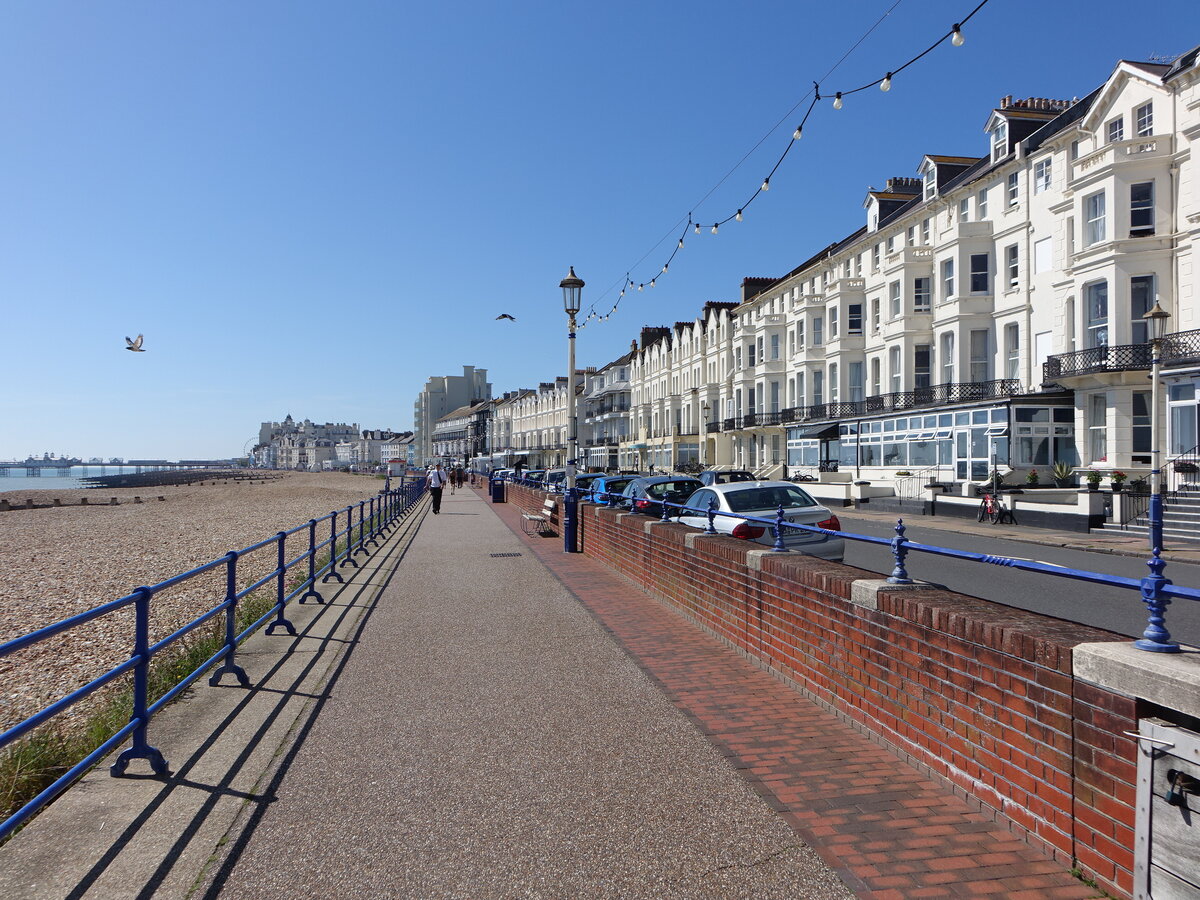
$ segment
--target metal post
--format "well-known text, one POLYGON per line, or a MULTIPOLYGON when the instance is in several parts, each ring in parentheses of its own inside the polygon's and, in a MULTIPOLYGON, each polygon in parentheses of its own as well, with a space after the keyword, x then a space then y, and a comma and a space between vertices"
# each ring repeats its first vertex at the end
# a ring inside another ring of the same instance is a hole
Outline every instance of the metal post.
POLYGON ((120 754, 110 769, 110 774, 118 777, 124 775, 129 761, 133 759, 147 759, 156 775, 164 775, 168 773, 167 763, 159 750, 149 745, 147 741, 148 672, 150 660, 149 647, 149 621, 152 590, 144 586, 135 590, 135 644, 132 655, 138 661, 133 671, 134 691, 131 722, 138 722, 132 734, 132 746, 120 754))
POLYGON ((1161 558, 1159 549, 1155 548, 1147 565, 1151 569, 1151 574, 1142 579, 1141 588, 1142 599, 1149 611, 1148 624, 1141 639, 1134 642, 1135 648, 1146 651, 1175 653, 1180 652, 1180 646, 1174 642, 1165 626, 1165 610, 1171 599, 1162 595, 1162 588, 1171 582, 1162 575, 1166 563, 1161 558))
POLYGON ((784 521, 784 513, 782 504, 779 504, 777 511, 774 529, 775 533, 775 541, 771 551, 775 552, 786 552, 783 539, 784 521))
POLYGON ((353 567, 358 568, 357 562, 353 560, 352 548, 353 542, 353 505, 351 504, 346 508, 345 557, 339 565, 349 565, 353 567))
POLYGON ((298 602, 303 603, 310 597, 314 597, 320 605, 325 603, 321 594, 316 590, 315 569, 316 537, 316 520, 309 520, 309 538, 308 561, 309 572, 308 579, 309 588, 298 602))
POLYGON ((335 509, 331 514, 330 551, 330 555, 329 568, 322 580, 325 582, 334 577, 339 583, 343 583, 345 579, 336 571, 337 565, 337 519, 338 513, 335 509))
POLYGON ((715 497, 710 500, 707 512, 707 524, 705 530, 705 534, 716 534, 715 524, 715 519, 717 504, 715 497))
POLYGON ((891 584, 911 584, 912 580, 908 575, 905 566, 905 558, 908 551, 905 545, 905 528, 901 517, 895 527, 896 536, 891 542, 895 563, 893 571, 886 581, 891 584))
POLYGON ((1160 418, 1159 414, 1160 396, 1161 339, 1156 338, 1151 341, 1152 364, 1151 377, 1151 438, 1152 450, 1151 491, 1148 514, 1148 526, 1151 554, 1157 554, 1162 550, 1163 503, 1160 440, 1160 418))
POLYGON ((249 687, 249 680, 244 670, 235 662, 236 644, 236 627, 237 578, 236 573, 238 554, 235 550, 227 554, 227 585, 225 601, 226 608, 225 637, 226 652, 221 666, 212 673, 209 680, 210 687, 219 684, 222 675, 228 672, 236 676, 243 687, 249 687))
POLYGON ((376 497, 370 498, 370 518, 371 522, 370 535, 367 543, 378 548, 379 544, 377 538, 379 531, 379 518, 376 507, 376 497))
POLYGON ((575 552, 577 541, 577 520, 578 506, 575 494, 576 474, 576 461, 578 450, 575 399, 575 353, 576 321, 574 313, 569 313, 567 404, 568 452, 566 471, 566 488, 564 502, 564 512, 563 535, 565 552, 575 552))
POLYGON ((297 632, 291 622, 285 618, 283 614, 285 605, 286 591, 286 557, 285 552, 286 532, 281 531, 277 535, 277 591, 276 618, 266 629, 266 635, 272 635, 276 627, 283 627, 290 635, 295 636, 297 632))
POLYGON ((366 501, 359 501, 358 507, 359 511, 359 527, 358 546, 355 551, 356 554, 361 553, 369 556, 369 551, 364 547, 365 539, 365 509, 366 501))

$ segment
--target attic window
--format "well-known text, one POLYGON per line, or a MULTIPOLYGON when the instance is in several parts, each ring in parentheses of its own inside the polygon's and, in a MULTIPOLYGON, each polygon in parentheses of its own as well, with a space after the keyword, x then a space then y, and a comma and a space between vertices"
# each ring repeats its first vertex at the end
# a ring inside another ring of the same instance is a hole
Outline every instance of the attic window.
POLYGON ((992 163, 1004 158, 1008 153, 1008 133, 1007 122, 1002 118, 991 132, 992 145, 991 152, 992 163))
POLYGON ((931 163, 927 165, 923 174, 923 199, 927 201, 932 199, 937 196, 937 185, 936 166, 931 163))

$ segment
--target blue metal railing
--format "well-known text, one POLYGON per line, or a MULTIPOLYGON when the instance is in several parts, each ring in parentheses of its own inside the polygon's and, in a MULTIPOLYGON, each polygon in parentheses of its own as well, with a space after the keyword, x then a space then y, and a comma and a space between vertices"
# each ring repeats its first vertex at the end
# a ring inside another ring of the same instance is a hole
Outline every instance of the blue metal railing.
POLYGON ((153 715, 220 661, 222 666, 213 671, 208 682, 215 686, 226 673, 234 675, 243 687, 250 687, 249 677, 235 659, 238 644, 273 617, 266 634, 280 628, 295 636, 295 628, 283 613, 290 600, 325 602, 316 586, 332 579, 343 582, 338 566, 358 566, 353 556, 369 552, 367 545, 379 546, 379 539, 415 507, 426 489, 422 478, 394 490, 387 488, 378 495, 306 523, 155 584, 136 588, 131 594, 0 644, 0 659, 131 605, 135 612, 133 650, 130 658, 0 734, 0 749, 7 747, 50 719, 126 673, 133 673, 133 704, 129 722, 0 824, 0 841, 130 736, 132 746, 120 754, 109 770, 113 776, 123 776, 130 761, 145 758, 157 776, 168 773, 167 763, 161 752, 147 741, 147 726, 153 715), (226 575, 223 601, 159 641, 150 644, 150 619, 152 598, 164 590, 223 567, 226 575), (224 612, 224 636, 221 648, 151 704, 148 698, 150 664, 155 655, 224 612), (264 615, 237 633, 237 607, 240 600, 275 580, 275 603, 264 615), (276 568, 239 590, 238 586, 238 560, 273 543, 276 547, 276 568), (289 559, 286 539, 307 532, 307 547, 289 559), (289 590, 287 584, 288 572, 307 561, 307 576, 289 590), (329 539, 317 541, 317 526, 328 518, 330 525, 329 539), (328 547, 329 560, 318 567, 317 556, 328 547), (344 514, 345 528, 338 530, 338 516, 344 514), (344 537, 344 554, 339 554, 338 541, 344 537), (353 514, 357 504, 357 523, 353 514))
MULTIPOLYGON (((661 519, 665 522, 688 512, 707 517, 706 534, 716 534, 715 519, 719 516, 750 522, 770 530, 775 539, 771 551, 787 552, 783 537, 787 528, 865 543, 890 546, 895 566, 886 581, 893 584, 913 584, 907 570, 907 553, 915 552, 1007 567, 1047 575, 1138 591, 1148 611, 1148 623, 1141 639, 1134 641, 1135 648, 1152 652, 1180 652, 1180 645, 1172 639, 1165 625, 1165 611, 1172 599, 1200 600, 1200 589, 1175 585, 1163 575, 1166 564, 1159 547, 1154 549, 1147 563, 1151 573, 1140 579, 1105 574, 1031 560, 958 550, 915 542, 906 537, 903 519, 897 519, 894 538, 884 538, 786 521, 783 506, 779 506, 773 519, 719 511, 713 506, 701 509, 656 498, 647 498, 661 510, 661 519)), ((581 499, 613 505, 621 504, 631 499, 622 495, 583 490, 581 499)))

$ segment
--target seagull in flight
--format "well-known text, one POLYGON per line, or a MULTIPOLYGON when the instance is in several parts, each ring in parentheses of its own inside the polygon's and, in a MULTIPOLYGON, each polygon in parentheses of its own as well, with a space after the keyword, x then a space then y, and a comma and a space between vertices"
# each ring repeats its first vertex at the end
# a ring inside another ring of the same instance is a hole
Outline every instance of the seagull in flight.
POLYGON ((497 316, 495 320, 506 320, 515 321, 515 317, 506 313, 504 313, 497 316))
POLYGON ((136 339, 131 340, 128 336, 125 337, 126 343, 126 350, 136 352, 145 352, 142 347, 143 339, 143 335, 139 334, 136 339))

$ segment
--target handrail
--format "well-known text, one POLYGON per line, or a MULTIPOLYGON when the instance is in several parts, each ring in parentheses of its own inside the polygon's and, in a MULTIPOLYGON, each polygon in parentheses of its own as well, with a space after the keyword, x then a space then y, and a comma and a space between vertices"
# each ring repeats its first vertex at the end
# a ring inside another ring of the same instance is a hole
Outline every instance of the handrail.
MULTIPOLYGON (((1165 625, 1165 610, 1172 598, 1200 600, 1200 589, 1173 585, 1163 574, 1166 564, 1158 548, 1154 548, 1147 563, 1151 574, 1139 579, 1105 574, 1026 559, 965 551, 914 542, 905 537, 905 527, 901 517, 895 526, 896 538, 888 539, 790 522, 785 519, 783 507, 779 506, 774 520, 718 511, 714 508, 701 509, 654 498, 662 510, 661 519, 666 522, 687 512, 708 518, 707 534, 716 533, 713 525, 716 515, 769 526, 775 536, 774 551, 787 552, 781 536, 787 528, 873 544, 889 544, 892 549, 896 565, 886 582, 893 584, 913 584, 906 567, 906 555, 911 551, 969 561, 1014 568, 1019 570, 1107 585, 1137 591, 1148 610, 1148 623, 1141 639, 1134 642, 1136 649, 1153 652, 1179 652, 1179 646, 1171 637, 1165 625), (679 511, 669 515, 670 507, 679 511)), ((602 498, 611 506, 617 500, 629 499, 619 495, 590 491, 589 498, 602 498)))
POLYGON ((112 776, 122 776, 131 760, 146 759, 157 775, 167 774, 168 766, 161 752, 147 741, 147 727, 153 715, 218 662, 223 663, 210 675, 210 684, 216 685, 225 673, 233 674, 244 688, 250 686, 249 678, 236 661, 237 646, 274 615, 266 634, 280 626, 295 636, 295 627, 283 616, 287 604, 297 597, 302 604, 310 597, 324 605, 317 578, 344 580, 334 569, 350 562, 352 554, 367 553, 366 543, 379 544, 379 537, 415 508, 425 491, 425 479, 417 479, 395 490, 388 486, 376 496, 358 502, 358 520, 353 518, 354 503, 345 508, 345 529, 337 529, 337 510, 152 585, 140 587, 130 594, 0 644, 0 660, 46 639, 132 605, 136 609, 133 651, 130 658, 0 733, 0 750, 114 680, 132 671, 134 680, 134 705, 128 723, 0 824, 0 842, 102 758, 132 735, 132 746, 120 754, 110 769, 112 776), (151 645, 149 638, 150 604, 158 593, 221 566, 226 568, 225 596, 220 603, 151 645), (225 632, 221 648, 152 704, 147 700, 149 667, 154 657, 195 629, 225 613, 225 632), (238 601, 272 581, 277 583, 276 601, 263 616, 238 633, 236 627, 238 601), (277 547, 276 568, 243 589, 237 589, 238 559, 273 544, 277 547), (285 547, 287 538, 307 531, 307 549, 289 557, 285 547), (291 569, 307 561, 307 575, 289 591, 285 585, 291 569), (316 534, 318 524, 330 520, 329 539, 317 541, 316 534), (315 557, 329 547, 329 559, 318 568, 315 557), (344 539, 346 557, 338 563, 338 539, 344 539))

